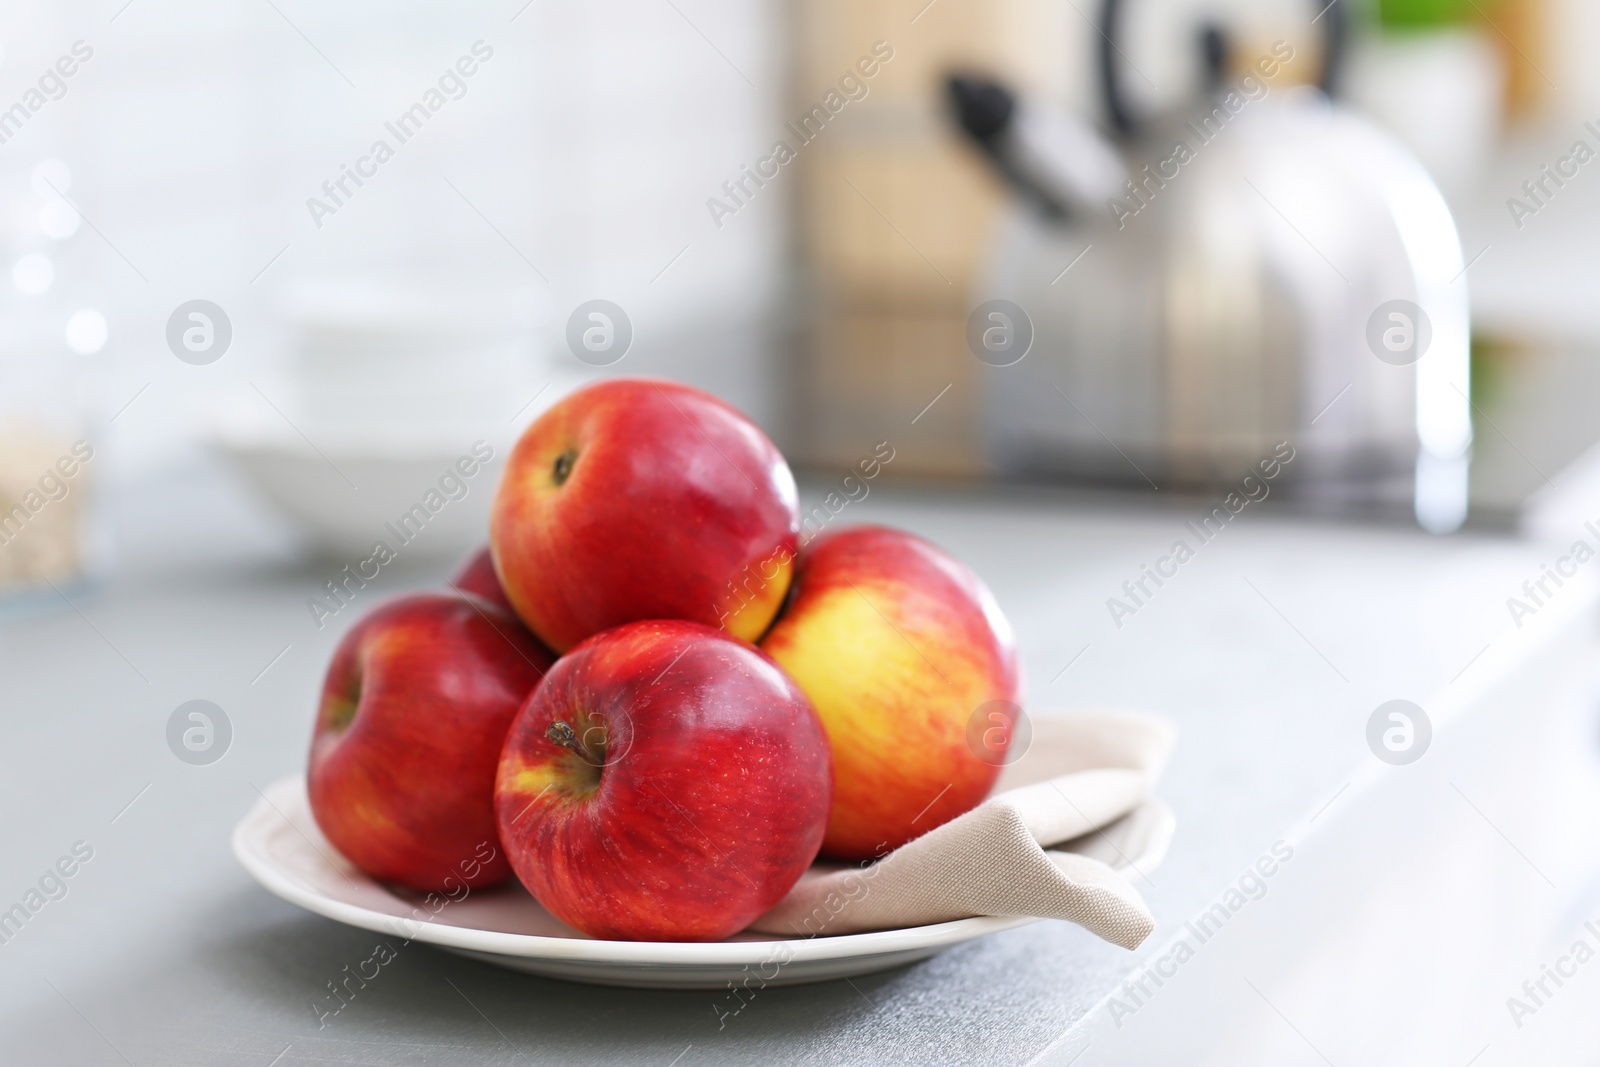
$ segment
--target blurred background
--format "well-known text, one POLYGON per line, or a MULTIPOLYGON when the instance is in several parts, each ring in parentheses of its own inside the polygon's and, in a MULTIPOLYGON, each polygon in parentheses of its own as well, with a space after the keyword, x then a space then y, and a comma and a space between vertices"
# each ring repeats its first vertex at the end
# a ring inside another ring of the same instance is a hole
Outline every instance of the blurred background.
MULTIPOLYGON (((1592 444, 1598 253, 1591 238, 1600 198, 1586 164, 1600 146, 1600 74, 1586 58, 1600 36, 1600 11, 1577 0, 1224 0, 838 2, 533 3, 314 7, 288 1, 195 8, 161 0, 79 9, 18 0, 0 27, 0 236, 7 262, 0 308, 0 498, 19 503, 79 438, 95 455, 0 553, 0 585, 15 592, 113 567, 120 545, 171 545, 183 559, 250 546, 287 557, 358 551, 475 439, 502 450, 535 414, 584 380, 613 373, 666 375, 710 388, 757 417, 804 469, 846 468, 891 440, 891 477, 1189 491, 1234 482, 1281 439, 1302 450, 1282 493, 1318 510, 1448 529, 1529 522, 1542 492, 1592 444), (1431 345, 1401 360, 1375 358, 1369 324, 1393 299, 1422 308, 1431 345), (968 78, 964 114, 950 75, 968 78), (992 299, 1021 314, 992 320, 992 299)), ((480 490, 424 546, 447 555, 471 547, 489 494, 480 490)))
POLYGON ((434 1062, 474 1043, 482 1062, 509 1062, 499 1036, 563 1064, 628 1048, 637 1062, 809 1062, 896 1063, 933 1043, 950 1062, 1078 1063, 1080 1031, 1129 975, 1130 958, 1063 922, 1034 925, 886 975, 768 994, 737 1038, 715 1031, 701 1001, 516 978, 435 953, 416 955, 348 1031, 318 1036, 304 1003, 366 937, 271 900, 229 857, 227 836, 267 783, 301 769, 315 696, 337 639, 377 598, 431 586, 480 543, 501 459, 529 421, 582 383, 611 375, 664 375, 714 391, 756 418, 796 466, 809 530, 836 516, 904 525, 972 563, 1017 627, 1032 712, 1117 703, 1172 716, 1184 737, 1160 789, 1179 815, 1172 856, 1142 890, 1163 922, 1146 962, 1282 836, 1303 858, 1135 1027, 1095 1036, 1092 1062, 1404 1063, 1593 1062, 1595 973, 1526 1028, 1505 999, 1600 924, 1600 646, 1596 642, 1600 532, 1600 7, 1589 0, 543 0, 315 4, 304 0, 8 0, 0 15, 0 637, 9 762, 0 775, 1 905, 81 835, 106 857, 0 958, 1 1045, 19 1062, 434 1062), (202 697, 228 710, 238 742, 193 766, 163 734, 176 707, 202 697), (1425 701, 1435 748, 1408 769, 1370 740, 1374 708, 1425 701), (1127 592, 1182 541, 1199 547, 1248 505, 1251 514, 1149 610, 1127 592), (313 605, 381 540, 405 548, 355 611, 327 620, 313 605), (450 974, 498 1021, 493 1034, 439 988, 450 974), (425 527, 399 538, 393 524, 431 498, 425 527), (444 481, 460 457, 489 455, 483 471, 444 481))

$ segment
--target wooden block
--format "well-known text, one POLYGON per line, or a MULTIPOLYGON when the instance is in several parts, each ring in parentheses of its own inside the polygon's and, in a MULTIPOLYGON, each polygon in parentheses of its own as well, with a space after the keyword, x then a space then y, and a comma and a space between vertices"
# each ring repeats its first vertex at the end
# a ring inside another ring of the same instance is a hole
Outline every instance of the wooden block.
POLYGON ((810 340, 809 376, 805 396, 807 439, 802 451, 808 463, 847 468, 871 453, 877 442, 888 441, 896 451, 892 474, 971 477, 979 472, 976 379, 977 363, 965 345, 965 316, 837 312, 820 316, 810 340))
POLYGON ((892 473, 968 477, 979 472, 976 360, 966 348, 965 326, 977 277, 985 265, 1006 193, 985 162, 962 140, 947 115, 943 82, 952 70, 991 72, 1029 94, 1060 97, 1068 69, 1066 20, 1079 17, 1055 0, 808 0, 794 9, 798 52, 789 137, 801 115, 814 114, 815 131, 806 131, 799 152, 798 234, 811 300, 799 367, 805 395, 801 452, 812 463, 848 468, 885 440, 898 450, 892 473), (828 100, 832 114, 812 112, 828 100))
POLYGON ((947 313, 965 306, 987 255, 995 222, 1005 200, 999 184, 966 147, 951 140, 820 152, 807 160, 803 178, 801 239, 814 285, 825 300, 857 307, 905 308, 926 307, 947 313))
POLYGON ((869 82, 870 91, 881 99, 924 100, 941 92, 944 75, 953 68, 974 69, 1002 75, 1018 87, 1034 93, 1058 95, 1066 81, 1067 20, 1079 17, 1066 5, 1041 0, 915 0, 809 0, 796 10, 800 44, 796 88, 799 105, 806 107, 882 40, 894 53, 869 82))

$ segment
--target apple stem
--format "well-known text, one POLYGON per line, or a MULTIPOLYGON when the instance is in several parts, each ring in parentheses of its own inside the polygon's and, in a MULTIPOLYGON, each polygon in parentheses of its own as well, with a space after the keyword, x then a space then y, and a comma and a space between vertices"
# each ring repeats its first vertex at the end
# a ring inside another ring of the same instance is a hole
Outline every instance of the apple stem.
POLYGON ((567 748, 575 753, 586 762, 599 768, 604 762, 604 752, 597 755, 577 734, 571 726, 564 721, 556 720, 547 727, 546 734, 548 739, 559 746, 567 748))

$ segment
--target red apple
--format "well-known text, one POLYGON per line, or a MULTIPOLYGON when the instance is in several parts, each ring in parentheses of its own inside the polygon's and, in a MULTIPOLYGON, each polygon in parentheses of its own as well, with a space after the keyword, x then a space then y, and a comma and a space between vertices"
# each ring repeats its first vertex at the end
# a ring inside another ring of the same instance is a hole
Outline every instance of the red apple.
POLYGON ((673 382, 619 377, 582 388, 543 413, 522 435, 507 463, 493 506, 490 533, 496 570, 518 614, 547 645, 561 653, 597 632, 640 619, 683 619, 720 627, 735 636, 754 642, 766 630, 787 593, 797 544, 798 508, 795 480, 780 452, 752 421, 709 394, 673 382))
POLYGON ((342 639, 329 666, 314 730, 307 779, 311 809, 326 838, 351 862, 378 879, 421 890, 488 886, 504 880, 511 872, 498 839, 493 803, 494 780, 501 747, 518 709, 551 666, 552 658, 508 611, 469 594, 421 594, 387 602, 361 619, 342 639))
POLYGON ((515 616, 515 610, 505 592, 495 571, 490 547, 486 544, 463 562, 449 580, 449 585, 459 591, 475 594, 501 607, 515 616))
POLYGON ((591 936, 610 939, 696 941, 728 938, 775 905, 811 863, 822 840, 831 794, 830 750, 822 728, 803 692, 761 651, 699 623, 669 620, 632 623, 591 638, 561 658, 519 713, 502 753, 495 794, 501 839, 522 884, 558 919, 591 936))
POLYGON ((823 852, 843 858, 867 858, 893 848, 974 807, 993 788, 1010 734, 1003 732, 995 752, 969 744, 971 723, 984 705, 997 700, 1014 707, 1019 698, 1018 663, 1013 632, 986 586, 965 566, 931 544, 899 530, 868 526, 831 531, 807 545, 800 555, 792 600, 761 645, 809 695, 833 743, 835 791, 823 852))

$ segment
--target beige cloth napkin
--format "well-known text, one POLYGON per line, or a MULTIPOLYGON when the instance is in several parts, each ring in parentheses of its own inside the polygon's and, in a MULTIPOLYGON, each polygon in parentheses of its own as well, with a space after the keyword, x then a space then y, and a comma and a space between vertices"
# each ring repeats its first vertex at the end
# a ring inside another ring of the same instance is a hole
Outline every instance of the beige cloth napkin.
POLYGON ((1154 929, 1154 919, 1134 886, 1104 862, 1075 852, 1045 849, 1092 832, 1127 814, 1147 798, 1175 743, 1176 730, 1166 719, 1125 711, 1082 711, 1031 717, 1032 741, 1026 753, 1002 771, 994 792, 977 807, 868 865, 815 864, 778 906, 755 921, 751 930, 795 936, 831 935, 923 925, 972 916, 1033 916, 1071 920, 1112 943, 1132 950, 1154 929))

